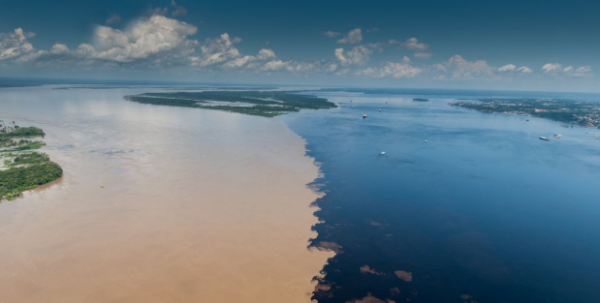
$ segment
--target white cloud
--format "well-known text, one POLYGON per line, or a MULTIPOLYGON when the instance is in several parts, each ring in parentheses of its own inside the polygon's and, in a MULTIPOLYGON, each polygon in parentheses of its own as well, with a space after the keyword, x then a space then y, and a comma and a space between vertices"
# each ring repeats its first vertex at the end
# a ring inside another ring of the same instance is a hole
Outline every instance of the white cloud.
POLYGON ((93 56, 93 55, 95 52, 95 50, 93 46, 89 44, 83 43, 79 45, 76 51, 76 54, 80 56, 87 57, 93 56))
POLYGON ((554 73, 559 71, 562 69, 562 65, 558 63, 548 63, 542 66, 542 70, 546 73, 554 73))
POLYGON ((418 39, 413 37, 414 38, 410 38, 404 43, 404 47, 405 47, 410 50, 417 51, 421 51, 426 50, 430 47, 427 44, 419 42, 418 39))
POLYGON ((115 24, 120 23, 122 19, 121 18, 118 14, 113 13, 109 16, 110 17, 106 19, 106 23, 109 24, 115 24))
POLYGON ((524 74, 529 74, 533 73, 533 70, 530 68, 526 66, 521 66, 523 67, 520 67, 515 71, 520 72, 524 74))
POLYGON ((197 41, 188 40, 187 37, 196 33, 197 29, 195 26, 159 15, 155 15, 149 18, 139 20, 123 31, 105 26, 97 26, 94 35, 93 50, 92 58, 124 63, 128 63, 137 60, 146 59, 155 55, 166 55, 181 56, 194 51, 197 41))
POLYGON ((266 63, 263 67, 263 70, 268 71, 276 71, 284 69, 291 71, 294 69, 291 66, 291 62, 289 61, 283 61, 278 59, 276 60, 270 61, 266 63))
POLYGON ((222 63, 229 60, 236 58, 240 56, 240 52, 233 44, 238 43, 242 40, 239 38, 231 38, 228 33, 223 33, 219 38, 206 39, 205 43, 202 45, 201 50, 203 57, 202 58, 194 57, 193 61, 194 65, 207 66, 222 63), (196 61, 195 58, 199 58, 196 61))
POLYGON ((337 37, 337 36, 341 35, 341 33, 332 31, 325 31, 327 32, 323 32, 322 34, 331 38, 337 37))
POLYGON ((530 74, 534 71, 533 70, 526 66, 517 67, 515 64, 508 64, 496 69, 497 72, 505 74, 530 74))
POLYGON ((562 64, 556 63, 548 63, 542 66, 542 70, 547 74, 558 76, 582 77, 591 77, 594 75, 592 70, 590 66, 583 66, 576 68, 573 66, 568 66, 563 68, 562 64))
POLYGON ((64 44, 57 43, 55 44, 54 44, 50 51, 50 53, 55 54, 64 54, 69 53, 69 48, 64 44))
POLYGON ((367 45, 361 45, 354 47, 348 51, 344 51, 344 48, 339 48, 335 49, 334 53, 335 57, 339 60, 342 65, 363 65, 370 60, 370 56, 374 50, 379 48, 379 46, 375 44, 369 44, 367 45))
POLYGON ((378 78, 388 77, 401 78, 412 78, 416 76, 422 72, 422 69, 412 66, 408 57, 404 56, 402 62, 387 62, 380 68, 376 68, 370 67, 357 71, 356 75, 361 75, 378 78))
POLYGON ((224 63, 223 66, 225 68, 240 68, 248 65, 248 63, 258 61, 264 61, 276 58, 275 54, 272 50, 268 49, 261 49, 256 56, 252 56, 248 55, 231 60, 224 63))
POLYGON ((265 60, 276 57, 274 52, 272 50, 268 49, 261 49, 258 54, 257 57, 257 58, 261 60, 265 60))
POLYGON ((481 60, 473 61, 468 61, 459 55, 454 55, 446 62, 434 65, 434 68, 443 75, 435 77, 438 79, 447 79, 447 75, 454 80, 464 80, 488 78, 493 75, 493 68, 488 65, 486 61, 481 60))
POLYGON ((47 56, 53 59, 65 59, 69 57, 71 53, 68 47, 65 44, 57 43, 52 46, 52 48, 48 51, 44 50, 40 50, 34 51, 19 57, 16 61, 20 63, 30 62, 38 60, 43 57, 47 56))
POLYGON ((343 38, 338 40, 337 42, 343 44, 353 44, 358 43, 362 41, 362 30, 359 28, 357 28, 352 30, 343 38))
POLYGON ((590 66, 583 66, 578 68, 570 74, 571 76, 578 77, 590 77, 594 75, 590 66))
POLYGON ((498 72, 511 72, 516 70, 517 69, 516 65, 512 64, 507 64, 509 65, 505 65, 497 69, 498 72))
POLYGON ((267 73, 276 72, 287 72, 291 74, 298 75, 327 74, 335 73, 339 66, 335 63, 330 61, 312 61, 298 62, 291 60, 272 59, 261 66, 260 65, 259 70, 269 72, 267 73))
MULTIPOLYGON (((324 75, 349 75, 379 78, 407 78, 431 76, 435 79, 469 80, 474 79, 494 79, 499 80, 533 73, 532 69, 526 66, 519 66, 511 63, 500 67, 491 67, 483 60, 469 61, 457 54, 446 61, 434 65, 413 63, 409 57, 405 56, 400 60, 389 61, 374 65, 367 65, 375 51, 383 52, 384 47, 395 45, 410 51, 414 58, 430 58, 429 46, 416 38, 412 38, 402 41, 391 40, 386 43, 359 44, 334 49, 334 61, 320 60, 299 61, 278 58, 272 49, 263 48, 253 55, 241 54, 236 45, 242 40, 226 33, 214 38, 210 38, 201 43, 191 38, 197 31, 196 26, 161 15, 153 15, 138 20, 121 29, 100 25, 96 26, 90 43, 83 43, 71 49, 65 44, 57 43, 47 50, 36 50, 28 40, 35 34, 24 32, 20 27, 9 33, 0 33, 0 60, 4 67, 11 63, 29 64, 41 67, 48 67, 52 64, 67 66, 83 65, 93 67, 121 68, 176 67, 192 71, 203 70, 224 70, 228 72, 261 73, 271 74, 282 73, 304 76, 317 74, 324 75)), ((591 77, 595 75, 590 66, 564 66, 559 63, 546 63, 540 70, 546 75, 558 77, 591 77)), ((355 28, 337 42, 349 44, 362 42, 362 29, 355 28)), ((333 38, 342 34, 329 31, 322 34, 333 38)), ((176 2, 172 1, 170 5, 179 8, 176 2)), ((161 13, 167 13, 167 9, 161 9, 161 13)), ((106 19, 107 23, 117 22, 106 19)))
POLYGON ((28 40, 28 38, 32 38, 35 34, 31 32, 25 33, 22 28, 17 28, 11 33, 0 33, 0 61, 19 57, 26 54, 32 53, 34 49, 32 45, 28 40))
POLYGON ((418 52, 413 55, 418 58, 425 59, 429 58, 433 55, 431 53, 423 52, 418 52))

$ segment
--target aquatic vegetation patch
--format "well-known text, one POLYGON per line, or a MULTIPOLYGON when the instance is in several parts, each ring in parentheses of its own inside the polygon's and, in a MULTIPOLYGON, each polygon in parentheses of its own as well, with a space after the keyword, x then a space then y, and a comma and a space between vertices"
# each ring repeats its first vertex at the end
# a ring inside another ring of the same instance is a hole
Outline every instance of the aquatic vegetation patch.
POLYGON ((45 137, 43 130, 35 127, 27 127, 21 128, 13 121, 10 125, 0 121, 0 200, 5 199, 12 200, 22 195, 22 191, 32 189, 55 180, 61 177, 63 172, 61 167, 57 164, 51 161, 47 154, 31 151, 40 148, 45 145, 43 142, 24 139, 23 138, 45 137))

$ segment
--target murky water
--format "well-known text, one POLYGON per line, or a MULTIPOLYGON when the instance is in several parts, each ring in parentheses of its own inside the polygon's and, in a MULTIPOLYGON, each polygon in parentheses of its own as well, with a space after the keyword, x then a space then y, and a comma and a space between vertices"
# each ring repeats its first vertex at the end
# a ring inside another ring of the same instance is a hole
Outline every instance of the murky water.
POLYGON ((317 169, 309 158, 304 157, 304 142, 279 120, 213 111, 143 105, 124 101, 123 95, 147 92, 149 88, 56 90, 46 87, 4 89, 0 91, 0 119, 17 121, 22 126, 33 125, 42 127, 47 134, 43 151, 63 167, 65 174, 61 180, 25 194, 18 200, 0 203, 0 302, 306 302, 314 286, 310 281, 319 271, 331 253, 306 251, 307 240, 315 235, 309 229, 316 221, 309 204, 317 196, 304 186, 317 176, 317 169))

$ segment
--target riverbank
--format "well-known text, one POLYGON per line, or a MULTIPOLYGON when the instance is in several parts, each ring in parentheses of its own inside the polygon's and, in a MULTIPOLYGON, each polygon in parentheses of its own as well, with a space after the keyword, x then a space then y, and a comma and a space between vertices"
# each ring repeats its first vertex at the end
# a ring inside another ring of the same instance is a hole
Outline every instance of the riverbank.
POLYGON ((278 119, 264 119, 215 111, 191 111, 185 108, 159 107, 122 101, 123 90, 98 90, 82 92, 77 90, 56 90, 31 93, 18 92, 3 96, 3 106, 8 114, 42 124, 47 132, 47 153, 64 167, 65 175, 57 186, 26 192, 18 203, 0 204, 0 269, 0 302, 308 302, 316 284, 311 283, 333 252, 307 251, 308 240, 317 236, 310 229, 317 221, 309 204, 319 196, 306 186, 318 176, 318 169, 305 154, 305 142, 278 119), (33 113, 27 108, 38 108, 33 113))

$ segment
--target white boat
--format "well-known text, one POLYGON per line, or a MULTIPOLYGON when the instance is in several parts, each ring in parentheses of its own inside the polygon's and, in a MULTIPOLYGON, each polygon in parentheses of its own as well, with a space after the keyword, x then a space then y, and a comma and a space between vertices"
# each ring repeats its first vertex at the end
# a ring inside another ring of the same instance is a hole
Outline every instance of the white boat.
POLYGON ((384 152, 383 150, 380 154, 380 156, 382 156, 386 154, 385 150, 384 152))
POLYGON ((361 117, 366 118, 369 116, 367 114, 362 114, 364 115, 361 117))
POLYGON ((540 136, 539 139, 545 141, 550 141, 550 139, 544 136, 540 136))

